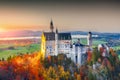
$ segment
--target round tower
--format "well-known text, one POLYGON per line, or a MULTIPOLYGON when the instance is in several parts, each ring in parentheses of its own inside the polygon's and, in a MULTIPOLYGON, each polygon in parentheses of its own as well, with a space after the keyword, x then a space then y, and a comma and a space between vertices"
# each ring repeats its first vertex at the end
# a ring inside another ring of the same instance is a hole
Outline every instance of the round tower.
POLYGON ((92 33, 90 32, 88 32, 87 44, 90 46, 92 46, 92 33))

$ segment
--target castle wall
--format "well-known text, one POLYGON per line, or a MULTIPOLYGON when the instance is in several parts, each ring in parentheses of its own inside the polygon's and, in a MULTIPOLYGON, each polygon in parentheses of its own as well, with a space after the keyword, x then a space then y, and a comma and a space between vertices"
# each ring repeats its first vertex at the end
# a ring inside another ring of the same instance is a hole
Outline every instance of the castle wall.
POLYGON ((55 53, 55 41, 46 41, 46 53, 47 57, 49 55, 54 55, 55 53))
POLYGON ((70 44, 71 40, 59 40, 58 43, 58 53, 64 53, 65 54, 70 53, 70 44))
POLYGON ((44 35, 45 34, 42 34, 41 39, 41 53, 43 60, 46 55, 45 52, 46 54, 46 39, 44 35))
POLYGON ((86 59, 87 56, 86 55, 87 47, 83 46, 85 47, 81 46, 76 46, 74 44, 72 49, 71 47, 71 60, 78 65, 79 68, 82 64, 84 64, 87 58, 86 59))

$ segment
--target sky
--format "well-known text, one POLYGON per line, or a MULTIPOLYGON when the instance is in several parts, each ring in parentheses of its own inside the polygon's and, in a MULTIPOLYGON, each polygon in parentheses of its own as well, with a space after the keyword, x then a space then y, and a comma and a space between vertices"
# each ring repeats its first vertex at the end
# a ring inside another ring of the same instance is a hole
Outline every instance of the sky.
POLYGON ((120 8, 119 3, 113 2, 73 2, 75 1, 69 2, 68 1, 62 2, 51 2, 47 1, 49 2, 30 3, 6 3, 0 5, 0 32, 5 31, 22 30, 45 31, 49 31, 50 24, 51 18, 53 21, 54 27, 59 29, 59 31, 90 31, 103 32, 120 33, 120 8))

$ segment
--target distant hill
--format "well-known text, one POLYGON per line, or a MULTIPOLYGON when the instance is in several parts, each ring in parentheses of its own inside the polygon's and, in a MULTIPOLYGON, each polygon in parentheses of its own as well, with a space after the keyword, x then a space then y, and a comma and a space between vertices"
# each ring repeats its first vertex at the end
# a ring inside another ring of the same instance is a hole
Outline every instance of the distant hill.
MULTIPOLYGON (((120 39, 120 33, 104 33, 96 32, 92 32, 93 35, 98 35, 98 38, 113 39, 120 39)), ((68 31, 73 35, 80 35, 78 34, 83 35, 87 35, 88 33, 89 32, 81 31, 68 31)))
MULTIPOLYGON (((37 37, 41 36, 42 32, 40 31, 36 31, 26 30, 22 30, 20 31, 16 31, 4 32, 0 33, 0 38, 9 37, 31 37, 32 36, 37 37)), ((98 38, 102 38, 113 39, 120 39, 120 33, 104 33, 96 32, 92 32, 92 34, 97 35, 100 37, 98 38)), ((73 35, 80 35, 78 34, 83 35, 87 35, 88 33, 89 32, 81 31, 68 31, 64 32, 64 33, 68 32, 72 34, 73 35)))

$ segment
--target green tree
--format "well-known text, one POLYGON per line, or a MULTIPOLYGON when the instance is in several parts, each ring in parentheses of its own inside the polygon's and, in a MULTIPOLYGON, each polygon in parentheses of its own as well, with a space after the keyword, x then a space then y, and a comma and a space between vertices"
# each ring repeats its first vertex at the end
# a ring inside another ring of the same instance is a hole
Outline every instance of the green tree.
POLYGON ((12 58, 10 55, 7 59, 7 61, 10 61, 12 58))
POLYGON ((91 72, 93 71, 89 71, 88 76, 88 80, 97 80, 96 75, 91 72))
POLYGON ((94 48, 92 55, 92 62, 95 63, 98 59, 100 56, 100 52, 98 52, 97 48, 98 47, 94 48))

